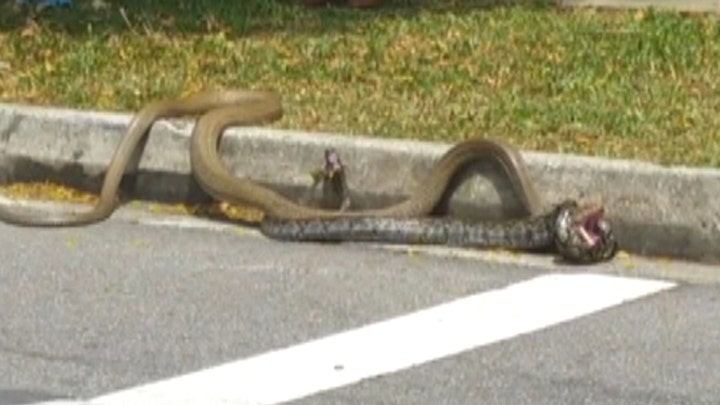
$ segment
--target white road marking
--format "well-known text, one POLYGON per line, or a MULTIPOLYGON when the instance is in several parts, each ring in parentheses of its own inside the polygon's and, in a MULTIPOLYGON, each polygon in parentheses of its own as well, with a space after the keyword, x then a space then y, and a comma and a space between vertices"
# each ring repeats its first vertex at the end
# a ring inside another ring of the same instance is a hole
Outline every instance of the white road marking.
POLYGON ((206 219, 186 216, 171 216, 167 215, 159 216, 149 216, 134 218, 134 221, 139 224, 148 226, 169 227, 184 229, 199 229, 213 231, 221 231, 236 230, 242 228, 238 225, 229 223, 217 222, 213 222, 206 219))
POLYGON ((297 399, 380 375, 394 372, 541 329, 673 287, 675 283, 595 274, 549 274, 514 284, 504 288, 481 293, 413 313, 282 349, 165 380, 96 397, 90 403, 107 405, 220 404, 274 404, 297 399))

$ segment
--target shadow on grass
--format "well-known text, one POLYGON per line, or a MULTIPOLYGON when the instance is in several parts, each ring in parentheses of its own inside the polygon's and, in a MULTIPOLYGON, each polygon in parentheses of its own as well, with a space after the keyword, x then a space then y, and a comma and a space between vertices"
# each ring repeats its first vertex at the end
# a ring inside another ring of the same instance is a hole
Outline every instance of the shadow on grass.
POLYGON ((0 1, 0 32, 20 31, 32 21, 50 30, 77 36, 84 36, 90 33, 106 35, 134 32, 142 34, 157 32, 169 34, 193 34, 223 31, 231 35, 244 35, 275 32, 319 33, 345 30, 357 25, 367 24, 377 20, 388 19, 411 18, 419 13, 450 13, 463 14, 472 10, 519 6, 543 9, 555 7, 556 2, 548 0, 388 0, 381 6, 370 9, 356 9, 345 6, 345 1, 337 0, 326 6, 309 7, 300 5, 297 0, 245 0, 237 2, 229 2, 218 0, 75 0, 73 7, 49 8, 39 11, 29 7, 14 6, 14 0, 0 1))

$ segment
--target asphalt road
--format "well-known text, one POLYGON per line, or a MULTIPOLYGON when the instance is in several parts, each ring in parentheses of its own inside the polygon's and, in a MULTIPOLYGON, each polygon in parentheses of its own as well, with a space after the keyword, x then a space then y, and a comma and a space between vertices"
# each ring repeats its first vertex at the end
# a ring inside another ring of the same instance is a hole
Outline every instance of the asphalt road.
MULTIPOLYGON (((382 404, 547 404, 570 403, 605 404, 708 404, 720 402, 720 290, 714 268, 622 257, 609 266, 561 267, 548 258, 497 253, 474 254, 442 249, 412 251, 357 244, 327 245, 280 243, 267 240, 250 231, 180 218, 152 216, 127 211, 102 224, 72 229, 27 229, 0 224, 0 405, 75 398, 90 399, 116 391, 178 376, 412 313, 464 297, 521 284, 549 273, 567 275, 597 273, 644 279, 664 278, 677 284, 673 287, 527 333, 428 361, 419 361, 392 373, 384 373, 299 398, 293 403, 312 404, 365 403, 382 404)), ((580 304, 582 295, 566 302, 569 309, 580 304)), ((279 375, 278 390, 290 384, 279 375)), ((382 360, 367 353, 368 363, 382 360)), ((415 344, 411 334, 406 345, 415 344)))

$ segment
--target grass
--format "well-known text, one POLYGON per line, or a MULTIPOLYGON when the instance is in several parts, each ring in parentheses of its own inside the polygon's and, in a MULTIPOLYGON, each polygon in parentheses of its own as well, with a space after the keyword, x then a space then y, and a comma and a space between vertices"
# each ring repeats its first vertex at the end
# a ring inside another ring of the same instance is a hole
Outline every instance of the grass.
POLYGON ((11 1, 0 3, 0 101, 133 111, 152 100, 189 94, 203 89, 227 87, 278 89, 283 95, 287 114, 275 127, 394 137, 408 137, 452 142, 479 134, 502 138, 528 149, 647 160, 660 163, 720 167, 720 24, 716 17, 646 10, 603 12, 587 9, 568 11, 538 3, 515 5, 502 2, 447 0, 390 1, 387 6, 372 11, 333 7, 308 9, 277 0, 245 0, 236 3, 217 0, 132 0, 107 2, 75 0, 75 8, 37 12, 13 7, 11 1))

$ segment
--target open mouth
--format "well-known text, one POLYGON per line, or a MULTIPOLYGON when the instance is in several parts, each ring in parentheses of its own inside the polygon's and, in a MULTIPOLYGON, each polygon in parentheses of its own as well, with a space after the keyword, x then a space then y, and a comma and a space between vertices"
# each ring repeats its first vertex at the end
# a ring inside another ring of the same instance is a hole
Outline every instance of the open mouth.
POLYGON ((342 163, 340 157, 338 153, 335 149, 325 149, 325 169, 333 174, 342 170, 342 163))
POLYGON ((604 215, 604 206, 600 206, 584 213, 579 222, 578 229, 580 234, 586 242, 588 246, 592 247, 598 244, 602 239, 602 232, 601 221, 603 221, 604 215))

